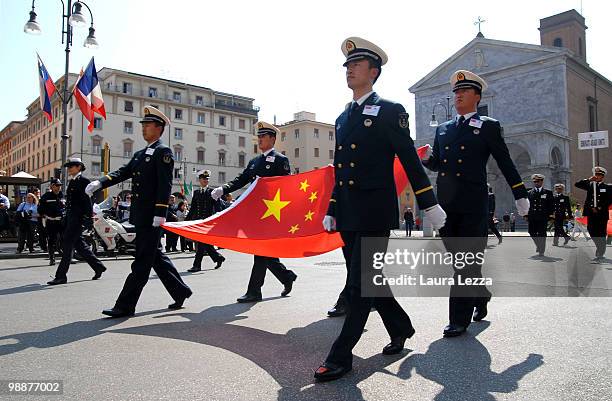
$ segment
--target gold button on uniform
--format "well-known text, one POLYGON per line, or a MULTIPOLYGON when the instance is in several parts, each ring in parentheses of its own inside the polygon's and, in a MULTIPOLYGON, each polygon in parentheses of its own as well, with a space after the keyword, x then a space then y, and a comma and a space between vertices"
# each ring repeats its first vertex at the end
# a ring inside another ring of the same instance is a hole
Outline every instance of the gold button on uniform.
POLYGON ((462 159, 458 159, 458 163, 462 163, 462 159))
POLYGON ((441 176, 445 176, 445 173, 443 172, 442 171, 441 176))
POLYGON ((463 146, 462 144, 460 147, 461 150, 464 150, 465 148, 464 144, 463 146))
POLYGON ((337 166, 338 168, 342 168, 342 163, 338 163, 337 166))
POLYGON ((355 163, 351 162, 350 165, 350 167, 355 167, 355 163))
POLYGON ((338 148, 338 150, 342 150, 343 146, 342 148, 342 145, 339 145, 338 148))
POLYGON ((349 182, 349 185, 353 185, 354 183, 354 181, 353 180, 349 180, 348 184, 349 182))
POLYGON ((446 163, 447 163, 447 159, 444 159, 443 162, 446 163))
POLYGON ((449 146, 445 146, 445 150, 449 150, 449 146))
POLYGON ((356 149, 357 145, 356 147, 356 144, 351 144, 351 149, 356 149))
POLYGON ((341 186, 343 186, 343 181, 339 181, 338 185, 339 184, 341 186))
POLYGON ((461 176, 461 173, 456 173, 457 178, 458 177, 461 176))

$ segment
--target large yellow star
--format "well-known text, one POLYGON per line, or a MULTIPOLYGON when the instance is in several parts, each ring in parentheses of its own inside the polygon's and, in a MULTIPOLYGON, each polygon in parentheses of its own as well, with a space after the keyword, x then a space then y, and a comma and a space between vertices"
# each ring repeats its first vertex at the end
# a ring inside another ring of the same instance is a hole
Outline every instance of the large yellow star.
POLYGON ((305 215, 305 221, 309 221, 308 220, 312 221, 312 217, 314 214, 315 213, 311 211, 307 211, 309 212, 305 215))
POLYGON ((293 226, 292 225, 289 231, 290 233, 295 234, 295 232, 299 230, 299 224, 297 224, 293 226))
POLYGON ((269 200, 263 199, 263 202, 267 205, 267 209, 261 219, 264 219, 270 216, 274 216, 279 223, 281 220, 281 210, 288 205, 291 201, 281 201, 280 196, 280 189, 278 189, 275 195, 273 200, 269 200))
POLYGON ((307 183, 307 180, 306 180, 302 182, 300 182, 300 190, 304 191, 305 193, 307 189, 307 188, 311 185, 307 183))
POLYGON ((312 202, 310 203, 315 202, 313 201, 317 199, 317 191, 313 191, 315 192, 312 192, 309 198, 309 200, 312 202))

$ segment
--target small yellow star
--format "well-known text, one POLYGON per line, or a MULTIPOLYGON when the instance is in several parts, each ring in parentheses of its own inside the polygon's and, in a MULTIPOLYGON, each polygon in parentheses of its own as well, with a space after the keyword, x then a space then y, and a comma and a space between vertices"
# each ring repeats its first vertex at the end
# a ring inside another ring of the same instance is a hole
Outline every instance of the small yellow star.
POLYGON ((309 198, 309 200, 312 202, 310 203, 314 202, 315 199, 317 199, 317 191, 313 191, 315 192, 312 192, 309 198))
POLYGON ((299 230, 299 224, 297 224, 293 226, 292 225, 289 231, 290 233, 295 234, 295 232, 299 230))
POLYGON ((306 180, 302 182, 300 182, 300 190, 304 190, 302 191, 306 192, 307 188, 311 185, 307 183, 307 180, 306 180))
POLYGON ((314 212, 310 211, 305 215, 305 221, 310 221, 308 220, 312 221, 312 217, 314 214, 314 212))
POLYGON ((264 214, 261 218, 262 220, 270 216, 274 216, 279 223, 281 220, 281 210, 288 205, 291 201, 281 201, 280 196, 280 189, 278 189, 275 195, 273 200, 269 200, 263 199, 263 202, 267 205, 267 209, 264 214))

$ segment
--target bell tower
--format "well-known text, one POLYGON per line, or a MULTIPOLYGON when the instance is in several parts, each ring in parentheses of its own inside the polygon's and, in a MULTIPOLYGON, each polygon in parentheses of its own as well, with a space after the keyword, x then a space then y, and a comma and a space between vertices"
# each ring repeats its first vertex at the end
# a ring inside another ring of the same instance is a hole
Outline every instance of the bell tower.
POLYGON ((581 59, 586 63, 586 27, 584 17, 573 9, 562 13, 541 19, 539 28, 541 40, 541 45, 545 46, 566 48, 574 52, 575 56, 581 59))

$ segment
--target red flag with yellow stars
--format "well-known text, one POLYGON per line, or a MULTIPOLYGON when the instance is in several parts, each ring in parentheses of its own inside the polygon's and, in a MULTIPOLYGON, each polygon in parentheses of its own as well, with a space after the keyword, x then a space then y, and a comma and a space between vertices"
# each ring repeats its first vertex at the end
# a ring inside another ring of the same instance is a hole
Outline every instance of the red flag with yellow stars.
MULTIPOLYGON (((332 165, 296 175, 257 178, 238 199, 228 208, 204 220, 167 223, 163 225, 164 229, 194 241, 201 242, 244 253, 273 257, 287 258, 313 256, 331 251, 344 245, 338 232, 329 233, 324 230, 322 221, 327 211, 334 184, 334 169, 332 165)), ((397 157, 394 166, 395 181, 398 194, 407 186, 408 179, 397 157)), ((419 156, 423 159, 428 146, 417 149, 419 156)))

